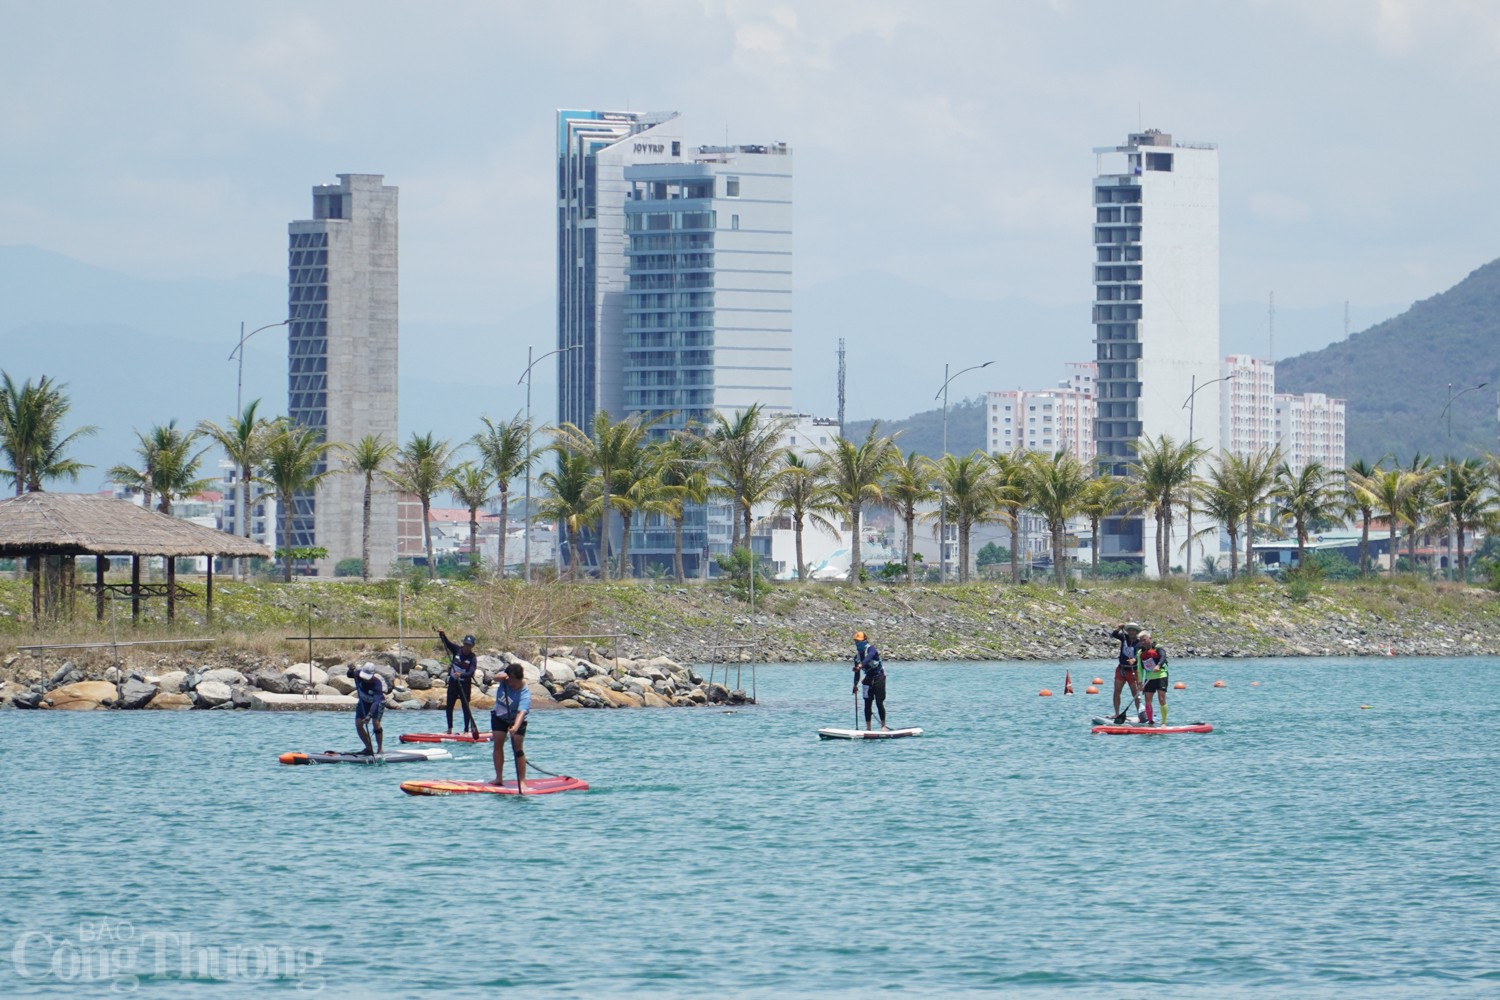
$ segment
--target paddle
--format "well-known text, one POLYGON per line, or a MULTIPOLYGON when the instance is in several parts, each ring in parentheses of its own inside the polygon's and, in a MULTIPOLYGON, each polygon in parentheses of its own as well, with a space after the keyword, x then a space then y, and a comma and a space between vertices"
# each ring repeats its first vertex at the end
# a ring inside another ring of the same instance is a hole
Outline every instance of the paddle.
MULTIPOLYGON (((1133 703, 1138 713, 1141 711, 1140 698, 1136 690, 1133 686, 1131 690, 1133 703)), ((1125 720, 1129 713, 1129 707, 1122 711, 1115 717, 1114 721, 1116 725, 1122 724, 1125 720)))

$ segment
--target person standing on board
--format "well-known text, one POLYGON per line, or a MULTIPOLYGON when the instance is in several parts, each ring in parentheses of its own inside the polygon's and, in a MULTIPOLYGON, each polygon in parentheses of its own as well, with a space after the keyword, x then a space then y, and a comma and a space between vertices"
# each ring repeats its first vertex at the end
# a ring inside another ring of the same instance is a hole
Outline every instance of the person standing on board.
POLYGON ((863 686, 864 712, 867 731, 874 729, 872 707, 877 708, 882 731, 888 730, 885 703, 886 676, 878 649, 860 630, 853 635, 857 653, 854 658, 854 694, 863 686))
POLYGON ((1153 724, 1152 693, 1157 693, 1160 706, 1160 725, 1165 726, 1167 719, 1167 693, 1168 681, 1167 658, 1163 650, 1155 644, 1149 631, 1143 631, 1139 633, 1137 653, 1138 664, 1145 682, 1143 711, 1147 725, 1153 724))
POLYGON ((478 740, 480 736, 479 729, 470 708, 472 685, 477 669, 477 657, 474 649, 475 637, 471 634, 465 636, 461 647, 450 640, 443 629, 438 629, 437 633, 450 657, 447 679, 446 714, 448 735, 453 733, 454 706, 457 702, 462 705, 464 730, 478 740))
POLYGON ((1117 665, 1114 678, 1113 696, 1114 720, 1117 724, 1122 722, 1129 710, 1129 706, 1122 712, 1120 705, 1122 689, 1128 684, 1133 702, 1138 701, 1139 697, 1138 664, 1136 650, 1136 644, 1141 631, 1140 625, 1134 622, 1120 623, 1109 635, 1119 642, 1117 665))
POLYGON ((491 718, 493 741, 492 755, 496 785, 503 784, 505 745, 508 739, 513 750, 517 775, 517 794, 523 794, 526 769, 526 758, 524 752, 524 740, 531 701, 531 695, 520 664, 512 663, 507 666, 497 687, 491 718))
POLYGON ((388 694, 384 678, 376 671, 374 662, 367 662, 355 672, 356 718, 356 729, 363 743, 364 755, 369 756, 383 754, 383 730, 381 721, 388 694), (375 738, 375 747, 372 751, 369 730, 372 725, 375 738))

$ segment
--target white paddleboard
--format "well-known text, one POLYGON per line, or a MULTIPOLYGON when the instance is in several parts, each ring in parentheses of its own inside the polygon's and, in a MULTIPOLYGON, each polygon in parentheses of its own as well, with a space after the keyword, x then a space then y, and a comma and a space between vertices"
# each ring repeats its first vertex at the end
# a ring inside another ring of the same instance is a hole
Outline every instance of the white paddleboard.
POLYGON ((920 736, 924 731, 920 728, 907 728, 887 730, 867 730, 836 728, 825 728, 818 731, 819 738, 826 739, 863 740, 868 739, 891 739, 920 736))

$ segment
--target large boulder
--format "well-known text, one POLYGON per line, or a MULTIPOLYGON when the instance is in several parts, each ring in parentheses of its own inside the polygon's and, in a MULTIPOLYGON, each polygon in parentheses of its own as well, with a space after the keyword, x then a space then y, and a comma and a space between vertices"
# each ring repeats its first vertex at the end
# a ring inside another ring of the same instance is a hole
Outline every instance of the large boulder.
POLYGON ((187 694, 178 692, 161 692, 144 707, 148 710, 184 710, 193 708, 193 697, 187 694))
POLYGON ((49 681, 48 688, 58 688, 85 680, 85 674, 70 660, 65 662, 59 669, 54 672, 49 681))
POLYGON ((80 681, 56 688, 47 693, 41 702, 44 707, 61 710, 93 710, 111 707, 118 701, 118 695, 115 685, 102 681, 80 681))
POLYGON ((240 671, 230 668, 216 668, 198 674, 200 683, 205 680, 219 681, 231 686, 246 684, 246 678, 240 671))
POLYGON ((540 672, 542 679, 549 683, 561 685, 565 685, 578 680, 578 672, 575 665, 553 658, 544 659, 540 672))
POLYGON ((432 680, 428 673, 422 669, 414 669, 407 676, 408 686, 414 690, 425 690, 432 687, 432 680))
POLYGON ((200 680, 193 692, 193 699, 199 708, 214 708, 231 701, 233 693, 229 685, 221 681, 209 680, 200 680))
POLYGON ((179 693, 182 689, 182 683, 188 675, 182 670, 172 670, 157 676, 154 680, 159 691, 165 693, 179 693))
POLYGON ((319 667, 305 663, 300 663, 292 666, 283 671, 283 675, 290 680, 300 681, 304 687, 319 684, 326 684, 328 677, 326 671, 319 667))
POLYGON ((126 709, 138 709, 143 708, 160 693, 157 686, 148 682, 132 678, 127 680, 120 690, 119 707, 126 709))
POLYGON ((250 682, 256 687, 261 690, 280 694, 289 692, 290 687, 289 679, 281 672, 268 667, 263 667, 250 678, 250 682))
POLYGON ((354 681, 349 677, 344 675, 330 677, 329 681, 327 686, 336 690, 339 694, 348 695, 353 694, 356 686, 354 681))

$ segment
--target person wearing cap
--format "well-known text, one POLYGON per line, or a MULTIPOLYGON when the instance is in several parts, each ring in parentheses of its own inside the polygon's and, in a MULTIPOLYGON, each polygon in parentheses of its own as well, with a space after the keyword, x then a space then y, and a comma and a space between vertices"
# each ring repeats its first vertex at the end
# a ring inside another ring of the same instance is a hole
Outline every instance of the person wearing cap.
POLYGON ((376 670, 374 662, 367 662, 355 672, 354 682, 357 699, 356 710, 356 729, 363 744, 365 755, 370 756, 383 754, 383 730, 381 721, 388 693, 384 679, 376 670), (372 751, 369 729, 372 725, 375 737, 375 746, 372 751))
POLYGON ((530 689, 526 683, 522 666, 517 663, 509 663, 506 668, 496 689, 495 702, 491 712, 491 728, 493 735, 492 757, 495 771, 495 784, 502 784, 506 739, 512 747, 517 775, 517 794, 524 794, 524 783, 526 771, 526 758, 524 752, 524 740, 531 701, 530 689))
POLYGON ((867 730, 873 729, 873 709, 877 708, 882 730, 888 730, 885 703, 886 676, 880 654, 877 648, 861 630, 854 634, 856 653, 854 660, 854 693, 858 693, 863 687, 864 712, 867 730))
POLYGON ((1167 689, 1169 685, 1166 654, 1154 641, 1150 632, 1142 630, 1138 635, 1137 655, 1139 666, 1144 682, 1144 698, 1143 707, 1144 721, 1149 725, 1157 722, 1153 717, 1152 694, 1157 693, 1160 706, 1160 725, 1165 726, 1167 719, 1167 689))
POLYGON ((1116 723, 1122 722, 1129 709, 1121 710, 1120 703, 1122 689, 1128 684, 1131 692, 1132 702, 1138 702, 1140 694, 1138 664, 1136 649, 1137 640, 1141 632, 1141 626, 1134 622, 1119 623, 1109 636, 1120 643, 1114 680, 1113 697, 1114 716, 1116 723))
POLYGON ((464 730, 478 740, 481 734, 470 707, 473 680, 477 671, 477 658, 474 648, 476 640, 472 634, 464 636, 462 646, 453 643, 442 628, 436 631, 451 658, 447 674, 447 690, 446 705, 447 733, 451 735, 453 731, 454 705, 462 704, 464 730))

